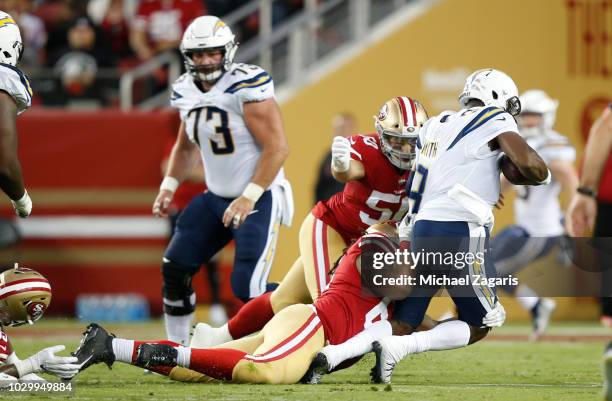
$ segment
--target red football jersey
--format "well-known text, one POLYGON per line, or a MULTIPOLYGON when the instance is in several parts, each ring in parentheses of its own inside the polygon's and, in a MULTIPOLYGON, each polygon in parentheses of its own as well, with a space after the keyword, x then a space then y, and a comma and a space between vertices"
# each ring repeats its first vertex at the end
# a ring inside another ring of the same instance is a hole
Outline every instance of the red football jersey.
POLYGON ((347 182, 343 191, 334 195, 326 201, 318 202, 312 210, 313 215, 335 229, 344 239, 348 243, 361 236, 370 225, 386 220, 401 220, 408 209, 408 201, 405 188, 409 172, 396 168, 382 152, 378 135, 374 134, 367 135, 356 135, 349 137, 352 149, 351 158, 363 163, 365 175, 361 180, 347 182))
POLYGON ((8 356, 12 354, 12 348, 10 342, 6 333, 4 333, 0 328, 0 365, 5 364, 8 357, 8 356))
MULTIPOLYGON (((389 319, 392 313, 392 309, 389 300, 373 296, 362 290, 361 277, 355 262, 362 252, 362 244, 369 238, 376 239, 368 244, 376 246, 376 242, 386 238, 381 234, 368 234, 362 237, 349 248, 336 269, 328 287, 315 302, 314 306, 321 321, 324 329, 326 340, 333 345, 342 343, 364 330, 368 326, 377 321, 389 319)), ((389 250, 381 247, 381 251, 389 250)))

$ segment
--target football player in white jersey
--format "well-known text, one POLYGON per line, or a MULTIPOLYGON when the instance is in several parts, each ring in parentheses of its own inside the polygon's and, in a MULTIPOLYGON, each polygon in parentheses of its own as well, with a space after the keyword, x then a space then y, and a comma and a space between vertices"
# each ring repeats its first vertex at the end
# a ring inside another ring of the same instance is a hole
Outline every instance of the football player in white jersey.
POLYGON ((234 294, 245 302, 273 288, 267 281, 272 262, 280 223, 290 225, 293 206, 290 187, 284 176, 282 166, 289 152, 279 107, 274 97, 274 87, 271 76, 259 66, 233 63, 237 46, 230 28, 216 16, 204 16, 196 18, 185 30, 180 47, 187 71, 174 83, 171 105, 179 109, 181 120, 179 131, 159 193, 153 205, 153 214, 166 217, 173 194, 198 153, 203 161, 207 191, 193 199, 178 219, 175 232, 163 258, 163 300, 167 335, 170 340, 186 345, 195 306, 195 296, 190 280, 202 265, 233 239, 237 243, 231 283, 234 294))
POLYGON ((16 120, 17 116, 29 108, 32 102, 32 90, 25 74, 16 66, 20 60, 23 52, 23 45, 19 29, 16 23, 10 15, 0 10, 0 188, 9 197, 17 215, 24 218, 30 215, 32 208, 32 202, 24 186, 21 168, 17 153, 17 139, 16 120))
POLYGON ((398 321, 393 333, 412 334, 391 336, 371 344, 376 356, 376 364, 371 375, 375 382, 390 382, 394 366, 407 355, 426 351, 452 349, 466 346, 485 337, 490 329, 501 325, 505 319, 505 311, 496 296, 493 267, 487 254, 489 232, 493 222, 492 209, 500 195, 500 165, 497 160, 502 151, 521 173, 520 184, 536 185, 549 184, 550 172, 542 159, 521 137, 514 118, 520 111, 520 102, 516 85, 508 75, 495 69, 481 69, 468 76, 459 100, 464 108, 458 112, 446 111, 426 122, 419 132, 416 165, 410 191, 412 222, 412 251, 434 255, 451 253, 451 258, 424 258, 417 268, 419 278, 409 297, 397 303, 394 318, 398 321), (458 319, 441 323, 429 331, 413 332, 422 321, 432 297, 445 286, 458 309, 458 319), (422 277, 446 280, 468 280, 466 284, 452 285, 422 281, 422 277))
MULTIPOLYGON (((528 90, 520 96, 522 109, 518 119, 520 133, 526 140, 528 144, 540 154, 549 167, 553 178, 550 184, 545 186, 513 186, 517 194, 514 205, 515 224, 505 228, 495 236, 492 242, 493 258, 498 276, 503 277, 514 274, 534 261, 548 254, 560 242, 564 232, 559 195, 561 191, 569 196, 573 195, 578 186, 578 176, 573 165, 577 153, 566 137, 553 130, 558 103, 541 90, 528 90)), ((522 307, 531 313, 533 324, 532 340, 537 340, 547 327, 551 315, 555 308, 554 300, 540 297, 525 284, 517 285, 500 285, 502 289, 515 296, 522 307)), ((509 181, 502 177, 502 192, 511 186, 509 181)))

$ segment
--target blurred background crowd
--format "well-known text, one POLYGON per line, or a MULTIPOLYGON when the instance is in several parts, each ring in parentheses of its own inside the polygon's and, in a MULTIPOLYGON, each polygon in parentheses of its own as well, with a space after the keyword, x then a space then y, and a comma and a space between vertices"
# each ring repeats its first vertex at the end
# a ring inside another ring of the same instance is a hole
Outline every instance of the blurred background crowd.
MULTIPOLYGON (((223 17, 245 5, 249 0, 0 0, 0 8, 14 17, 21 28, 25 49, 21 67, 31 79, 35 95, 34 104, 48 106, 112 107, 118 105, 118 78, 125 72, 164 52, 178 50, 183 30, 194 17, 208 14, 223 17)), ((259 33, 259 14, 254 11, 233 28, 238 42, 245 42, 259 33)), ((272 10, 272 23, 276 24, 302 9, 304 5, 302 0, 273 1, 272 10)), ((138 90, 152 92, 167 86, 167 75, 165 69, 161 69, 138 90)))

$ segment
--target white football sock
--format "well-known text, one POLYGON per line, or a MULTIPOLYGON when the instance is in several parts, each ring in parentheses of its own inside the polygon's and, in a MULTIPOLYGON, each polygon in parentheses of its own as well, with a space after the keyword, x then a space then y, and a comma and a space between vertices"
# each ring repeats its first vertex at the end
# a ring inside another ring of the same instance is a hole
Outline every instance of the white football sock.
POLYGON ((373 342, 392 335, 392 328, 390 322, 386 320, 382 320, 375 323, 353 337, 341 344, 335 345, 330 345, 325 347, 321 350, 326 356, 329 364, 329 368, 333 369, 341 363, 349 359, 361 356, 372 351, 372 342, 373 342))
POLYGON ((405 354, 411 354, 429 351, 449 350, 450 349, 460 348, 468 345, 471 333, 469 325, 463 321, 457 320, 441 323, 430 330, 412 333, 411 335, 401 337, 405 354))
POLYGON ((188 347, 184 347, 180 346, 182 347, 175 347, 175 350, 176 348, 178 352, 177 359, 177 365, 182 367, 189 368, 190 364, 191 350, 192 349, 188 347))
POLYGON ((524 284, 520 284, 515 293, 516 300, 525 310, 530 311, 538 302, 540 298, 533 290, 524 284))
POLYGON ((164 314, 165 326, 168 340, 178 343, 182 345, 189 345, 190 329, 194 314, 193 312, 187 315, 176 316, 164 314))
POLYGON ((134 340, 130 340, 119 338, 112 338, 112 349, 115 356, 116 361, 127 363, 131 365, 134 348, 134 340))

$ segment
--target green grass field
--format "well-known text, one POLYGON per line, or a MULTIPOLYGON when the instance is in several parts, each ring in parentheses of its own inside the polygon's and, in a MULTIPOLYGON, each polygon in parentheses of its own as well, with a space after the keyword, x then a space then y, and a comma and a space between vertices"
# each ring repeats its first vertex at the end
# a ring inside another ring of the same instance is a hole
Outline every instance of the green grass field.
MULTIPOLYGON (((601 358, 606 339, 610 337, 610 333, 594 325, 566 325, 553 327, 547 341, 532 343, 522 340, 528 333, 528 326, 509 326, 498 330, 495 336, 482 342, 460 350, 419 354, 404 361, 395 369, 392 386, 373 385, 368 382, 369 370, 373 363, 372 354, 351 368, 326 377, 321 385, 287 385, 185 384, 171 381, 161 375, 144 375, 142 369, 118 363, 110 370, 103 366, 93 366, 75 379, 75 391, 71 396, 44 394, 6 396, 21 399, 69 398, 73 400, 93 400, 102 399, 125 400, 156 399, 257 400, 394 400, 427 401, 492 400, 557 401, 600 400, 602 378, 601 358)), ((44 347, 62 343, 72 350, 76 347, 83 324, 50 320, 31 327, 14 328, 8 332, 17 351, 22 358, 44 347)), ((164 337, 161 322, 107 326, 120 337, 154 339, 164 337)))

